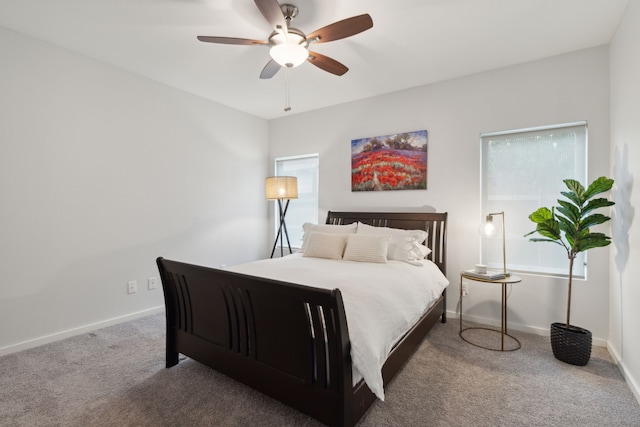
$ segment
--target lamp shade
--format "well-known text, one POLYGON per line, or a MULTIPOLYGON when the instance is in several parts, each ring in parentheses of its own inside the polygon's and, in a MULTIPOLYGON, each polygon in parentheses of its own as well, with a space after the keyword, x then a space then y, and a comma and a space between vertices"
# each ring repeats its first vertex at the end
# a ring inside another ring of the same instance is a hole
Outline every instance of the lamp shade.
POLYGON ((265 181, 265 194, 267 200, 288 199, 298 199, 297 178, 292 176, 274 176, 272 177, 267 177, 265 181))
POLYGON ((498 234, 498 229, 493 221, 493 214, 491 214, 486 216, 486 221, 480 225, 479 232, 481 236, 486 237, 496 237, 498 234))

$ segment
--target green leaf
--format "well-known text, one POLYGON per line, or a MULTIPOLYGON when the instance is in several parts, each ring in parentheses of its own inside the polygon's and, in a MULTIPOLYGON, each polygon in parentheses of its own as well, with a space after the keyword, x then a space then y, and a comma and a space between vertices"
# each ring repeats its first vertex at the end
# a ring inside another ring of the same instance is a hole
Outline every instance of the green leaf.
POLYGON ((584 195, 586 200, 590 199, 595 195, 604 192, 608 191, 613 187, 614 180, 601 176, 592 182, 589 186, 584 195))
POLYGON ((608 246, 611 242, 609 237, 601 233, 591 233, 580 239, 577 246, 576 252, 582 252, 592 248, 608 246))
POLYGON ((529 215, 529 218, 532 222, 537 223, 543 223, 548 220, 554 218, 554 212, 545 207, 542 207, 540 208, 529 215))
POLYGON ((585 194, 585 190, 582 184, 576 180, 570 179, 565 179, 563 181, 569 190, 575 194, 576 198, 576 204, 581 206, 587 198, 586 198, 585 194))
MULTIPOLYGON (((578 195, 575 194, 577 193, 571 192, 561 192, 561 196, 562 195, 571 201, 576 206, 581 207, 584 202, 584 201, 580 199, 578 195)), ((558 203, 559 203, 563 200, 557 199, 558 203)))
POLYGON ((615 202, 609 200, 604 198, 598 198, 596 199, 590 200, 587 205, 583 208, 582 213, 583 216, 588 213, 595 209, 611 206, 615 204, 615 202))
POLYGON ((529 215, 529 219, 537 225, 535 230, 529 233, 525 234, 525 237, 535 233, 537 233, 552 240, 560 240, 561 238, 559 224, 555 217, 554 210, 550 210, 546 207, 542 207, 529 215))
POLYGON ((558 217, 559 223, 559 229, 564 233, 566 241, 568 241, 570 246, 574 245, 573 244, 573 240, 578 236, 579 232, 575 227, 575 223, 572 222, 562 217, 558 217))
POLYGON ((574 246, 576 241, 575 236, 567 234, 565 235, 565 239, 567 242, 567 246, 572 249, 574 249, 574 246))
POLYGON ((584 238, 590 234, 591 234, 589 228, 585 228, 580 230, 578 234, 577 232, 577 237, 581 239, 584 238))
POLYGON ((539 238, 531 238, 530 241, 533 242, 546 242, 558 244, 558 245, 563 246, 562 243, 556 240, 539 238))
POLYGON ((550 239, 555 240, 560 240, 561 236, 558 222, 553 219, 550 219, 545 222, 538 224, 536 230, 539 234, 550 239))
POLYGON ((580 223, 580 229, 588 229, 593 226, 607 222, 611 218, 605 215, 596 213, 586 217, 580 223))
POLYGON ((560 230, 564 232, 564 233, 573 234, 576 232, 575 223, 568 219, 562 216, 558 215, 557 218, 559 225, 560 230))
POLYGON ((561 206, 556 209, 570 220, 574 222, 579 221, 581 216, 579 208, 568 202, 560 200, 557 201, 561 206))

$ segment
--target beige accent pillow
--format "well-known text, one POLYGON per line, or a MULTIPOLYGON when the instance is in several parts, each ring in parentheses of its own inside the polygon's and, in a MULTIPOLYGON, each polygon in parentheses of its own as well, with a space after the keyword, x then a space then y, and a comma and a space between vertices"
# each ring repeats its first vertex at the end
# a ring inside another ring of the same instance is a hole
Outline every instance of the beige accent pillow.
POLYGON ((313 231, 309 233, 307 241, 306 247, 303 253, 303 257, 311 257, 342 260, 348 234, 336 234, 313 231))
POLYGON ((382 263, 387 263, 387 253, 391 237, 387 235, 368 235, 348 234, 343 259, 345 260, 361 262, 382 263))

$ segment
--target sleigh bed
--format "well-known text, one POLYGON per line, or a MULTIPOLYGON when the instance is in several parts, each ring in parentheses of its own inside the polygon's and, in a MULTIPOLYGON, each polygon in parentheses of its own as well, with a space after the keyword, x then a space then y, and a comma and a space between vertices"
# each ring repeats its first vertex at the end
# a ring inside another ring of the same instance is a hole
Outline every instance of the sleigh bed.
MULTIPOLYGON (((309 244, 302 254, 295 254, 279 259, 259 261, 230 269, 215 269, 159 258, 157 262, 163 286, 166 308, 166 368, 178 364, 178 354, 182 353, 329 425, 336 426, 354 426, 381 393, 374 386, 375 394, 370 390, 365 368, 360 373, 352 354, 362 337, 362 331, 349 330, 347 318, 352 327, 357 325, 353 313, 353 298, 348 284, 336 288, 330 283, 317 288, 311 279, 292 282, 270 278, 268 274, 253 274, 264 266, 271 267, 280 263, 287 272, 303 269, 312 262, 313 245, 309 244)), ((333 229, 349 228, 348 234, 355 233, 351 227, 369 230, 368 234, 375 234, 379 229, 424 230, 424 244, 430 251, 424 260, 388 261, 389 268, 405 269, 414 275, 433 268, 442 277, 446 276, 446 213, 382 213, 328 212, 326 224, 333 229)), ((446 291, 445 282, 403 334, 395 340, 380 370, 385 387, 400 370, 438 319, 445 323, 446 291)), ((342 267, 362 268, 366 262, 320 259, 318 263, 323 273, 308 272, 308 276, 323 282, 326 272, 334 269, 342 277, 357 277, 342 267)), ((328 234, 344 234, 306 231, 303 246, 307 245, 307 237, 337 239, 328 234)), ((385 268, 384 259, 380 265, 368 264, 372 270, 385 268)))

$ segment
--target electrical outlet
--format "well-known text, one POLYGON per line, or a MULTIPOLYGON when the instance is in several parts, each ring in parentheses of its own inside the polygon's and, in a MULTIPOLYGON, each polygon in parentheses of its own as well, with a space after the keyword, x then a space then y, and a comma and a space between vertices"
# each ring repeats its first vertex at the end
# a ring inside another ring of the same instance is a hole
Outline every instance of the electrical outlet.
POLYGON ((137 291, 137 282, 135 281, 129 281, 128 284, 128 293, 131 294, 136 293, 137 291))
POLYGON ((156 277, 152 277, 148 279, 148 289, 151 290, 156 289, 157 286, 156 277))
POLYGON ((464 282, 463 280, 462 285, 462 296, 467 296, 469 293, 469 289, 468 284, 469 286, 468 282, 464 282))

